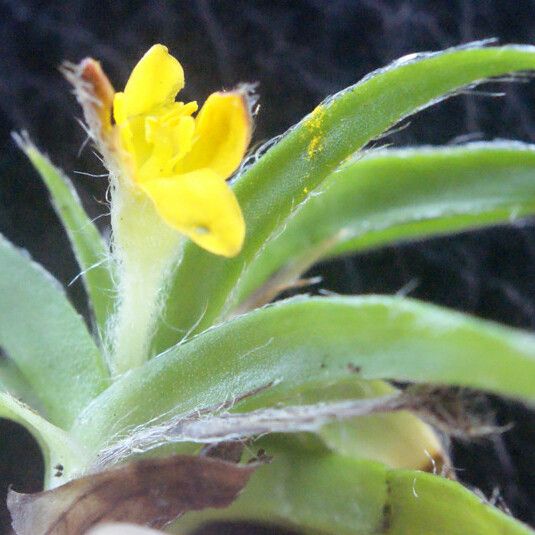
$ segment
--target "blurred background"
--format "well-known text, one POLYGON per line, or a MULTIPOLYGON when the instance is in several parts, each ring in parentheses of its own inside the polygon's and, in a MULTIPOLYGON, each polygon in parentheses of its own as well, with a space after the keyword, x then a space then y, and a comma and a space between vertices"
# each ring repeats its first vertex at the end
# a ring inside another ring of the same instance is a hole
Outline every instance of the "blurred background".
MULTIPOLYGON (((64 233, 49 204, 45 188, 11 141, 10 131, 24 129, 74 181, 89 212, 106 230, 105 180, 77 173, 103 173, 77 121, 82 114, 57 68, 63 60, 77 61, 89 55, 100 60, 116 87, 122 88, 133 65, 152 43, 162 42, 181 60, 187 76, 184 100, 203 100, 216 89, 231 88, 241 82, 257 82, 261 106, 253 141, 260 142, 283 132, 327 96, 357 81, 365 74, 411 52, 433 50, 490 37, 506 42, 535 43, 535 0, 292 0, 198 0, 106 1, 0 0, 0 231, 17 244, 27 249, 63 283, 68 285, 78 273, 64 233)), ((529 330, 535 330, 535 224, 530 220, 513 226, 401 245, 320 266, 314 271, 324 276, 323 288, 342 293, 408 293, 414 297, 529 330)), ((495 498, 516 516, 535 526, 535 414, 518 404, 488 398, 488 411, 495 411, 498 425, 513 424, 511 432, 470 443, 453 442, 453 460, 460 480, 495 498)), ((412 119, 409 127, 387 139, 396 145, 456 143, 462 135, 473 141, 506 138, 535 142, 535 81, 526 84, 490 85, 490 89, 506 90, 506 95, 498 98, 479 93, 460 95, 412 119)), ((0 500, 10 483, 18 492, 39 490, 40 455, 31 438, 14 424, 0 421, 0 500)), ((69 286, 69 293, 80 311, 85 314, 83 288, 79 280, 69 286)), ((0 532, 7 530, 7 516, 2 509, 0 532)))

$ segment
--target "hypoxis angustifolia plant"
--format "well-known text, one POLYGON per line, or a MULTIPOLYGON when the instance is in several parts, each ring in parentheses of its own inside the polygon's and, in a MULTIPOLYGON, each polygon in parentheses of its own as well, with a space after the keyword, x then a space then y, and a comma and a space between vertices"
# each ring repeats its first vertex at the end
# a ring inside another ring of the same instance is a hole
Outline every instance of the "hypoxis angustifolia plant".
POLYGON ((0 244, 0 343, 8 356, 1 373, 0 415, 18 421, 34 434, 46 455, 45 493, 29 496, 12 493, 8 500, 17 533, 78 534, 103 521, 125 520, 162 528, 180 515, 175 527, 182 533, 213 519, 240 519, 288 525, 304 532, 347 534, 519 534, 531 531, 455 482, 444 445, 428 422, 450 432, 477 432, 483 429, 459 408, 467 388, 533 402, 535 398, 535 336, 403 297, 297 297, 266 306, 284 289, 303 284, 299 278, 314 262, 396 242, 500 223, 535 213, 535 148, 515 142, 481 143, 441 148, 364 150, 367 144, 407 116, 451 94, 491 78, 535 69, 535 48, 524 46, 489 47, 480 44, 403 58, 324 102, 280 139, 242 162, 251 137, 251 97, 247 87, 211 95, 196 115, 198 104, 174 101, 184 82, 182 67, 161 44, 151 48, 134 69, 123 92, 116 93, 96 61, 63 67, 83 108, 88 131, 110 173, 112 244, 107 244, 86 215, 70 183, 24 136, 16 138, 46 183, 78 259, 93 312, 92 325, 86 326, 52 277, 4 239, 0 244), (388 381, 399 381, 413 385, 401 391, 388 381))

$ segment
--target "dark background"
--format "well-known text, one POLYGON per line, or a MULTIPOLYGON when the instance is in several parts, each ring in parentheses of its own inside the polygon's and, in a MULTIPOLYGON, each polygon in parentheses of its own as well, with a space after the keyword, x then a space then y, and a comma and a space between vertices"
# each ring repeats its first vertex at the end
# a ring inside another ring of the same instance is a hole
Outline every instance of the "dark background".
MULTIPOLYGON (((73 177, 89 212, 95 217, 107 211, 103 204, 106 180, 77 175, 73 171, 103 172, 89 147, 80 152, 85 136, 76 119, 81 113, 56 67, 65 59, 76 62, 88 54, 101 60, 115 85, 122 88, 132 66, 152 43, 163 42, 183 64, 188 78, 183 98, 202 101, 210 92, 245 81, 259 83, 261 109, 254 139, 258 143, 284 131, 328 95, 353 83, 370 71, 413 51, 433 50, 488 37, 498 37, 500 42, 535 43, 535 2, 518 0, 440 1, 323 0, 267 1, 236 0, 230 1, 72 1, 0 0, 0 232, 28 250, 66 285, 78 272, 61 226, 50 207, 45 189, 10 139, 10 131, 24 129, 73 177)), ((528 220, 522 224, 392 247, 317 268, 325 276, 323 287, 343 293, 394 293, 410 285, 412 296, 522 328, 535 330, 535 225, 528 220)), ((460 479, 490 496, 495 489, 514 515, 535 526, 535 488, 534 413, 515 403, 488 399, 488 409, 496 411, 498 424, 514 423, 513 431, 475 443, 454 443, 453 456, 460 479)), ((535 82, 506 86, 507 96, 498 99, 475 94, 459 96, 413 118, 410 127, 390 138, 398 145, 447 143, 466 133, 473 139, 510 138, 535 141, 535 82)), ((0 428, 0 486, 29 491, 39 489, 39 457, 33 441, 12 423, 1 423, 0 428)), ((74 303, 84 312, 83 289, 78 281, 68 288, 74 303)), ((103 216, 98 223, 105 229, 108 221, 103 216)))

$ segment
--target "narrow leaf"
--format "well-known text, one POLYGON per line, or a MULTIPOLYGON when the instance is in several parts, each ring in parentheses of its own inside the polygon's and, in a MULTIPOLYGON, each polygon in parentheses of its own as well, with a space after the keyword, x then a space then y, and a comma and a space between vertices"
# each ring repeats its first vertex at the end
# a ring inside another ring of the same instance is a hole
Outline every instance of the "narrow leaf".
POLYGON ((114 294, 112 277, 110 270, 108 248, 98 229, 86 213, 72 183, 69 178, 50 162, 25 135, 20 136, 14 135, 15 140, 37 171, 50 192, 55 210, 67 233, 80 268, 85 287, 95 316, 96 324, 100 333, 104 333, 107 320, 113 309, 113 298, 114 294))
POLYGON ((242 253, 232 260, 224 259, 209 254, 190 243, 186 248, 181 265, 174 279, 164 313, 154 343, 154 352, 159 353, 190 333, 200 332, 220 319, 228 310, 229 296, 244 270, 253 260, 268 239, 277 231, 294 209, 313 193, 316 187, 346 159, 400 120, 463 87, 473 85, 489 77, 535 68, 535 48, 526 46, 484 47, 477 44, 436 53, 411 55, 369 75, 357 84, 328 99, 286 135, 253 165, 244 171, 235 181, 234 188, 246 220, 247 234, 242 253))
POLYGON ((172 349, 116 382, 80 416, 76 431, 91 448, 99 448, 104 440, 128 427, 140 425, 162 415, 188 415, 197 410, 215 407, 225 402, 230 403, 251 392, 259 392, 240 402, 240 408, 250 410, 290 399, 303 389, 364 380, 382 379, 464 386, 535 401, 535 336, 437 307, 402 298, 372 296, 366 297, 294 299, 252 312, 214 328, 186 343, 172 349))
POLYGON ((272 286, 275 282, 275 275, 285 268, 289 277, 297 276, 313 262, 332 255, 354 252, 416 238, 462 231, 473 228, 508 222, 535 213, 535 146, 509 142, 477 143, 456 147, 385 150, 370 153, 357 160, 344 165, 327 178, 315 194, 298 208, 279 234, 267 243, 244 274, 235 293, 236 302, 242 301, 263 285, 272 286), (297 272, 284 267, 293 265, 297 266, 297 272), (320 249, 324 243, 331 243, 328 249, 320 249), (311 252, 319 249, 320 255, 311 256, 311 252))
POLYGON ((109 380, 106 366, 102 357, 87 329, 83 320, 72 307, 59 283, 39 265, 31 260, 25 252, 16 248, 0 236, 0 345, 16 365, 41 402, 51 422, 61 427, 68 428, 78 413, 107 386, 109 380))
POLYGON ((255 465, 242 466, 206 457, 184 456, 176 456, 160 459, 142 460, 108 471, 74 480, 54 490, 33 494, 20 494, 11 490, 8 495, 8 507, 13 519, 13 526, 17 535, 81 535, 95 525, 106 522, 123 521, 156 527, 163 527, 187 511, 197 510, 209 507, 226 507, 234 500, 256 468, 255 465))

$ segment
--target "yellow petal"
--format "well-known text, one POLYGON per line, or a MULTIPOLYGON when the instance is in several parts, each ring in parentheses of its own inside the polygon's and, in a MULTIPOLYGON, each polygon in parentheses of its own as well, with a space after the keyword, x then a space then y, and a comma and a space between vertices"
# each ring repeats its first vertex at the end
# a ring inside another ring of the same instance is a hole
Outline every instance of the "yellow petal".
POLYGON ((245 225, 239 205, 233 191, 220 176, 207 168, 181 175, 147 181, 139 185, 151 199, 161 217, 172 227, 186 235, 201 247, 215 254, 232 257, 240 253, 245 234, 245 225))
POLYGON ((128 118, 141 114, 147 113, 163 105, 172 103, 176 95, 184 86, 184 74, 181 64, 172 56, 168 52, 167 47, 158 44, 151 47, 136 65, 131 74, 123 93, 117 93, 114 102, 114 118, 119 125, 128 118))
POLYGON ((195 122, 192 116, 184 116, 179 119, 178 123, 173 130, 173 139, 175 150, 174 159, 177 161, 185 155, 191 148, 193 142, 195 129, 195 122))
POLYGON ((190 152, 177 164, 176 170, 181 173, 193 171, 197 169, 209 168, 224 178, 228 178, 237 168, 245 155, 251 136, 251 126, 252 122, 246 97, 242 92, 217 92, 209 96, 199 113, 196 119, 195 141, 190 152))
POLYGON ((151 154, 139 167, 139 172, 134 179, 138 182, 143 182, 160 177, 167 177, 174 174, 173 167, 182 156, 189 151, 193 141, 195 122, 192 116, 186 115, 174 117, 170 115, 167 121, 165 117, 155 116, 148 116, 145 121, 145 138, 151 148, 151 154))

